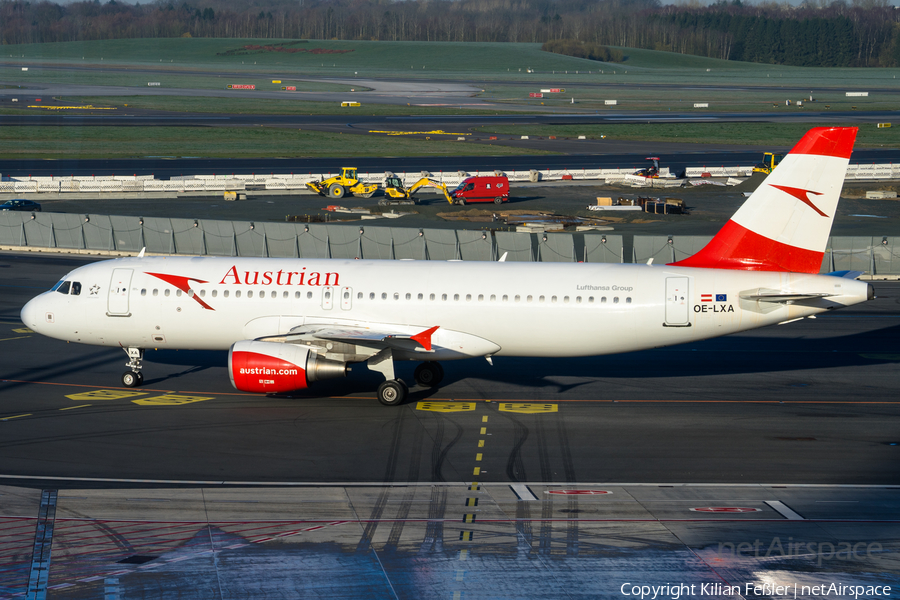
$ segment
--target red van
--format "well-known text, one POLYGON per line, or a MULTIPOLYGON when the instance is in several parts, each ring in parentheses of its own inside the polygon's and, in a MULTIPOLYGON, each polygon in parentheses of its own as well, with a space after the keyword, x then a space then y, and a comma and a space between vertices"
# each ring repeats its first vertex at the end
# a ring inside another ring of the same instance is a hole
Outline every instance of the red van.
POLYGON ((455 204, 465 204, 469 202, 492 202, 498 204, 509 200, 509 182, 507 176, 478 176, 467 178, 460 183, 458 187, 449 193, 455 204))

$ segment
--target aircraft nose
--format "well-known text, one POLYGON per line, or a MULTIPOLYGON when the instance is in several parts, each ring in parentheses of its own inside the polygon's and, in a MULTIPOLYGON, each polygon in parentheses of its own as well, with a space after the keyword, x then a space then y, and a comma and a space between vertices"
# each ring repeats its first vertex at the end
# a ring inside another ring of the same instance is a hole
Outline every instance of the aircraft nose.
POLYGON ((20 317, 24 325, 34 331, 39 331, 39 328, 43 321, 41 309, 39 305, 39 298, 34 298, 25 304, 20 313, 20 317))

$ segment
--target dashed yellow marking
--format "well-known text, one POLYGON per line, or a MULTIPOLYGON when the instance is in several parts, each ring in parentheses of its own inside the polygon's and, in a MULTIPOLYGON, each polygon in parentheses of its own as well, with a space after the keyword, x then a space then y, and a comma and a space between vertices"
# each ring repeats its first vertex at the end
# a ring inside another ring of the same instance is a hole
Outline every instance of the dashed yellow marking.
POLYGON ((558 404, 520 403, 501 403, 499 409, 500 411, 527 414, 534 414, 558 412, 558 404))
POLYGON ((475 467, 473 471, 473 475, 480 475, 481 471, 480 467, 475 467))
POLYGON ((483 435, 487 434, 486 433, 486 428, 484 427, 483 426, 480 430, 480 434, 483 435))
POLYGON ((148 398, 142 398, 138 400, 132 400, 132 403, 148 406, 171 406, 180 405, 204 401, 214 399, 214 397, 193 396, 173 394, 167 394, 160 396, 156 396, 148 398))
POLYGON ((468 549, 461 549, 459 553, 459 561, 463 561, 467 560, 468 556, 468 549))
POLYGON ((14 331, 12 332, 24 334, 29 333, 34 333, 32 329, 26 328, 16 328, 11 330, 14 331))
POLYGON ((481 453, 477 453, 476 456, 475 460, 478 462, 482 461, 483 454, 481 453))
POLYGON ((466 523, 470 523, 474 522, 475 518, 475 514, 464 514, 463 518, 463 522, 466 523))
POLYGON ((469 402, 432 402, 426 401, 424 402, 418 402, 416 408, 418 410, 437 412, 451 412, 474 411, 476 406, 475 403, 469 402))
POLYGON ((82 405, 74 406, 61 408, 58 410, 63 411, 70 410, 80 408, 92 406, 91 404, 86 404, 82 405))
POLYGON ((472 483, 468 488, 469 491, 476 491, 480 490, 480 484, 477 482, 472 482, 472 483))
POLYGON ((23 417, 32 416, 32 412, 27 414, 23 414, 6 417, 0 418, 0 421, 5 421, 9 420, 23 417))
POLYGON ((486 415, 484 415, 482 419, 483 424, 488 422, 488 416, 486 415))
POLYGON ((473 507, 478 505, 478 498, 467 498, 465 504, 465 506, 469 507, 473 507))
POLYGON ((147 395, 147 392, 143 392, 130 390, 100 389, 65 396, 72 400, 114 400, 138 396, 147 395))
POLYGON ((465 571, 463 570, 457 570, 456 575, 456 581, 463 581, 464 579, 465 571))
POLYGON ((17 336, 19 337, 6 338, 0 339, 0 341, 9 341, 21 339, 25 339, 31 336, 17 336))
POLYGON ((460 538, 458 538, 462 541, 472 541, 473 533, 472 531, 461 531, 460 534, 460 538))
POLYGON ((485 443, 485 440, 479 440, 478 442, 478 446, 479 448, 483 448, 485 443))
POLYGON ((369 133, 379 133, 391 136, 414 135, 423 135, 427 134, 434 135, 443 135, 466 136, 473 135, 470 133, 458 133, 446 132, 442 130, 424 131, 405 131, 383 130, 370 130, 369 133))

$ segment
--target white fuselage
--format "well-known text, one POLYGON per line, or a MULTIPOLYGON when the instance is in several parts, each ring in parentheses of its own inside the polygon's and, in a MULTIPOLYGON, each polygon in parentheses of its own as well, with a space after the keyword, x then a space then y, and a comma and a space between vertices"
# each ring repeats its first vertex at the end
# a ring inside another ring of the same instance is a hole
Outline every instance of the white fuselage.
POLYGON ((51 290, 30 301, 21 313, 27 327, 54 338, 88 344, 159 349, 227 349, 236 341, 283 336, 298 326, 322 323, 350 327, 388 326, 413 334, 436 325, 435 344, 455 351, 432 359, 491 355, 560 357, 609 354, 677 344, 757 328, 865 301, 868 293, 866 283, 834 276, 622 264, 336 260, 210 257, 141 257, 99 262, 76 269, 67 275, 69 294, 51 290), (766 302, 740 298, 757 294, 761 290, 824 296, 799 302, 766 302), (80 294, 71 293, 78 282, 80 294))

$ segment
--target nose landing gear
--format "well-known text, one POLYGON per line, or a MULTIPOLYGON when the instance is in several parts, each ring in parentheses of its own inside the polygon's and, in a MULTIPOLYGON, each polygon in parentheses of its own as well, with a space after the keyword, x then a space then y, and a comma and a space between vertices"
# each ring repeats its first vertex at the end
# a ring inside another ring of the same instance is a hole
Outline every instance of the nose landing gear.
POLYGON ((129 347, 124 349, 129 357, 129 362, 125 364, 130 370, 125 372, 122 376, 122 382, 125 387, 137 387, 143 384, 143 375, 141 372, 144 349, 140 348, 129 347))

